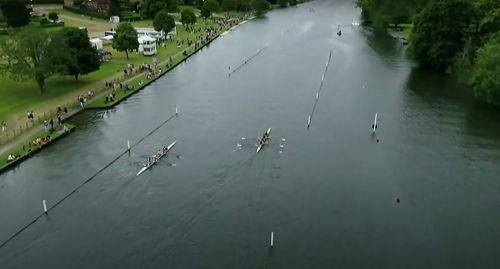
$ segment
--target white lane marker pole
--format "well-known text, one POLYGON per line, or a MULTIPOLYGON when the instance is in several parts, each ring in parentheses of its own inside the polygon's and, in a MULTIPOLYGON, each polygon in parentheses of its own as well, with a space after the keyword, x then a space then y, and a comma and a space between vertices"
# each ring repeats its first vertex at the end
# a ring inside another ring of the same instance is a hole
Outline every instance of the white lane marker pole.
POLYGON ((274 234, 275 233, 271 232, 271 236, 270 247, 272 248, 274 245, 274 234))
POLYGON ((48 214, 46 202, 46 200, 43 200, 42 202, 45 215, 46 214, 48 214))
POLYGON ((375 132, 377 128, 377 120, 378 114, 376 113, 375 115, 374 122, 372 126, 373 130, 373 132, 375 132))
POLYGON ((177 117, 178 113, 178 108, 176 105, 175 110, 175 114, 177 117))
POLYGON ((130 151, 130 142, 131 141, 127 140, 127 150, 130 151))
POLYGON ((307 126, 308 124, 308 129, 310 127, 311 117, 309 114, 308 119, 308 123, 307 126))
POLYGON ((319 90, 316 94, 316 100, 320 99, 319 98, 319 90))

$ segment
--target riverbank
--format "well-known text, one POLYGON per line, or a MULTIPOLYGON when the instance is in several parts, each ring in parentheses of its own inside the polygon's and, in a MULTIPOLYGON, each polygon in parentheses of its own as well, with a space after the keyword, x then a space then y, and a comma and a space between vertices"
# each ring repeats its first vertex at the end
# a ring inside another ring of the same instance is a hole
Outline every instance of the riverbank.
POLYGON ((1 173, 15 167, 28 158, 39 152, 44 148, 51 145, 61 138, 65 136, 75 129, 76 126, 66 123, 62 124, 62 125, 55 127, 55 131, 49 132, 42 130, 37 132, 24 142, 13 149, 0 155, 0 173, 1 173), (8 161, 8 157, 12 154, 16 158, 12 161, 8 161))
MULTIPOLYGON (((193 40, 201 33, 209 28, 217 28, 222 27, 217 23, 226 17, 206 20, 198 20, 193 26, 198 32, 189 31, 183 26, 178 26, 176 35, 164 45, 158 45, 158 54, 154 58, 145 56, 140 53, 130 53, 128 59, 123 52, 115 51, 110 44, 104 44, 104 48, 112 53, 112 58, 102 63, 100 69, 89 74, 80 77, 78 81, 71 77, 58 75, 47 79, 46 90, 42 95, 33 81, 16 82, 7 77, 0 77, 0 83, 4 86, 0 91, 0 122, 6 122, 6 131, 0 133, 0 147, 15 140, 19 136, 36 128, 38 124, 31 124, 26 118, 27 111, 33 111, 35 116, 35 122, 40 123, 56 116, 58 107, 65 107, 69 110, 80 109, 76 97, 82 95, 86 96, 91 91, 95 97, 107 91, 105 83, 111 81, 118 84, 129 80, 131 76, 125 76, 123 71, 128 65, 139 66, 145 63, 152 64, 156 62, 162 62, 189 48, 188 41, 193 40)), ((109 23, 101 20, 91 20, 87 17, 63 11, 61 15, 63 19, 67 20, 66 26, 73 27, 88 27, 94 36, 100 30, 109 28, 109 23)), ((152 20, 132 22, 135 27, 152 27, 152 20)), ((246 17, 243 13, 235 15, 237 17, 246 17)), ((176 16, 176 20, 181 17, 176 16)))
MULTIPOLYGON (((196 46, 194 45, 189 46, 169 58, 163 57, 165 59, 157 65, 164 68, 159 73, 152 78, 148 79, 148 74, 145 72, 141 72, 123 80, 116 80, 115 82, 127 84, 133 88, 127 91, 121 90, 116 90, 114 100, 110 102, 105 101, 110 93, 109 89, 100 90, 97 95, 92 97, 84 108, 79 107, 76 102, 72 101, 71 105, 65 106, 72 109, 66 113, 66 117, 63 116, 64 120, 77 114, 86 109, 107 109, 117 105, 129 97, 143 89, 167 73, 212 42, 224 33, 226 34, 255 17, 251 17, 235 24, 224 27, 220 30, 216 30, 214 35, 206 41, 196 46)), ((11 144, 3 145, 0 151, 0 160, 6 159, 10 153, 20 157, 13 162, 5 163, 3 167, 0 162, 0 173, 30 157, 34 152, 27 152, 26 146, 35 138, 42 134, 42 127, 34 122, 26 126, 25 132, 33 132, 33 127, 36 127, 34 134, 29 133, 23 136, 23 133, 20 134, 20 140, 13 140, 11 144)), ((45 118, 45 114, 43 118, 38 117, 36 122, 41 123, 45 118)), ((54 118, 56 113, 49 114, 49 118, 54 118)), ((68 125, 69 130, 77 126, 68 125)), ((49 142, 53 143, 54 139, 49 142)), ((37 151, 41 150, 41 146, 37 151)))
MULTIPOLYGON (((87 105, 86 109, 105 109, 113 107, 125 100, 129 97, 143 89, 170 71, 193 55, 195 54, 223 34, 219 32, 227 33, 242 24, 242 22, 230 28, 218 31, 216 35, 203 44, 197 47, 193 45, 178 53, 169 59, 162 62, 158 65, 162 71, 152 78, 148 79, 147 74, 143 73, 131 80, 127 83, 132 87, 132 90, 117 90, 113 99, 113 101, 109 101, 108 95, 109 91, 95 98, 87 105), (191 52, 190 49, 194 49, 191 52), (182 53, 186 52, 186 54, 182 53)), ((247 20, 242 21, 247 23, 247 20)))

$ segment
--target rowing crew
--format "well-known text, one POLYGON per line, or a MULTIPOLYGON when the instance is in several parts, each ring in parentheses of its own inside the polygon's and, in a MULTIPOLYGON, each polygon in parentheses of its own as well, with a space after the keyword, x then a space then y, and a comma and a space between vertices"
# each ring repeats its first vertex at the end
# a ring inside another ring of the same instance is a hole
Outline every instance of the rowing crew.
POLYGON ((269 137, 269 136, 268 132, 265 132, 259 142, 259 145, 261 145, 265 144, 267 140, 269 137))
POLYGON ((167 153, 168 149, 166 146, 164 146, 154 154, 148 157, 148 158, 144 164, 145 167, 147 167, 157 162, 167 153))

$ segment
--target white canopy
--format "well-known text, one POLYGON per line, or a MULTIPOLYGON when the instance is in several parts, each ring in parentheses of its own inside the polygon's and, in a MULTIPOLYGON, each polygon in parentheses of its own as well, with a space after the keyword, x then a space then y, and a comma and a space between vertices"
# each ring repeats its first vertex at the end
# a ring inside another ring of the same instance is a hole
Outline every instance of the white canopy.
POLYGON ((102 49, 102 40, 98 38, 93 38, 95 39, 91 39, 89 40, 92 46, 93 46, 97 49, 102 49))
POLYGON ((140 44, 144 44, 146 42, 156 42, 156 39, 148 36, 146 35, 142 35, 144 36, 140 36, 138 39, 138 40, 140 44))

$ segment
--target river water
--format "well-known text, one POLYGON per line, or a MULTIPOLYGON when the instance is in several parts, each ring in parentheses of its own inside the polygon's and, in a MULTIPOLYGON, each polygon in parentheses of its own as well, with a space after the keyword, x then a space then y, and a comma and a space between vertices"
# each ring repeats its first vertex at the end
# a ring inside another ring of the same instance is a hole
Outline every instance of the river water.
POLYGON ((51 206, 125 150, 127 139, 133 144, 173 114, 177 104, 180 114, 131 149, 131 153, 124 156, 0 249, 0 268, 365 268, 500 268, 500 111, 474 102, 465 90, 445 78, 418 70, 405 53, 405 48, 386 34, 351 26, 352 21, 359 20, 360 12, 351 1, 313 1, 294 8, 271 11, 265 18, 252 21, 216 41, 141 92, 110 111, 87 111, 71 120, 78 125, 77 131, 0 177, 0 242, 5 240, 42 213, 42 198, 51 206), (146 155, 174 140, 178 141, 171 156, 139 177, 134 177, 146 155), (309 129, 307 123, 331 48, 332 57, 309 129), (270 143, 255 155, 255 140, 269 127, 273 128, 270 143), (267 44, 263 52, 228 77, 228 66, 235 67, 267 44), (378 130, 373 135, 370 126, 378 112, 378 130), (336 36, 337 24, 343 24, 343 36, 336 36), (270 232, 274 232, 274 248, 269 248, 270 232))

